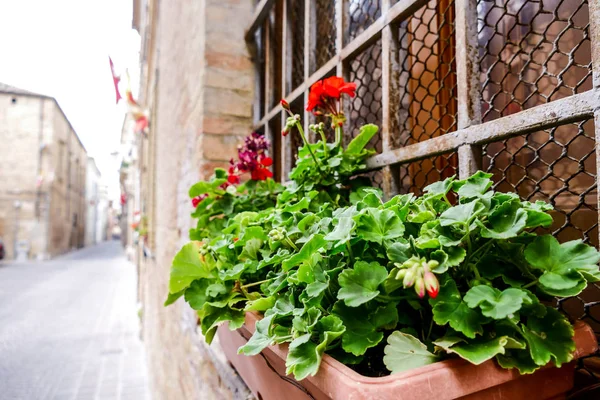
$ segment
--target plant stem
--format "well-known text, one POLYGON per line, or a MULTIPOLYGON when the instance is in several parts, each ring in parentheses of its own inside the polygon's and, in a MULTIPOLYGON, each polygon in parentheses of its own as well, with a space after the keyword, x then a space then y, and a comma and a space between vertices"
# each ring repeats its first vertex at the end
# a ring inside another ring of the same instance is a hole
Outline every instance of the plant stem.
POLYGON ((352 263, 354 264, 354 258, 350 243, 348 242, 346 242, 346 247, 348 251, 349 255, 350 258, 352 263))
POLYGON ((431 334, 433 325, 434 320, 433 322, 433 317, 432 317, 429 328, 427 336, 426 340, 427 339, 428 341, 431 334))
POLYGON ((538 284, 538 279, 535 279, 535 280, 521 287, 524 289, 534 286, 538 284))
POLYGON ((288 244, 297 252, 299 251, 298 247, 295 245, 287 235, 285 235, 285 239, 288 244))
POLYGON ((343 133, 342 127, 340 126, 336 126, 335 129, 335 145, 336 147, 340 145, 343 133))
POLYGON ((299 121, 296 121, 296 126, 299 132, 304 144, 307 148, 316 165, 319 172, 322 176, 321 165, 317 158, 316 157, 305 136, 304 130, 303 130, 302 126, 299 121))
POLYGON ((270 281, 274 279, 275 278, 272 278, 264 280, 256 282, 255 282, 248 284, 240 286, 241 289, 245 289, 246 288, 255 286, 260 285, 263 283, 269 282, 270 281))

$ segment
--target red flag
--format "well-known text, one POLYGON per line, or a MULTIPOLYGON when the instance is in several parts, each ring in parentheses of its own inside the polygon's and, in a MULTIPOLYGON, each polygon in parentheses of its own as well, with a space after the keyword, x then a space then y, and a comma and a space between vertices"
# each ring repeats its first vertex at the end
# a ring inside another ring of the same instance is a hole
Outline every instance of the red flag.
POLYGON ((109 60, 111 71, 111 72, 113 79, 114 86, 116 94, 116 101, 117 105, 119 101, 122 97, 119 91, 118 84, 120 81, 120 77, 115 74, 113 61, 112 60, 110 56, 109 55, 109 60))

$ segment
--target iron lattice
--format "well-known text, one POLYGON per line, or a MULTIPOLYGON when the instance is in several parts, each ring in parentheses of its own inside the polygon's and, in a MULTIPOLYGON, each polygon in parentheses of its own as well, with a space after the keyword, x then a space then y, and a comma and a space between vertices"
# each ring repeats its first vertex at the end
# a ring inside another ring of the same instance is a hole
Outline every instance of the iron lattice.
POLYGON ((350 0, 343 6, 348 7, 348 26, 347 28, 344 42, 347 43, 355 38, 381 16, 381 0, 350 0))
POLYGON ((482 72, 481 81, 483 104, 483 120, 488 121, 551 101, 592 89, 591 72, 591 54, 589 34, 589 13, 587 0, 478 0, 479 60, 482 72))
POLYGON ((401 129, 399 133, 392 136, 392 146, 397 147, 409 145, 456 130, 457 108, 457 85, 456 80, 454 10, 453 1, 443 2, 430 1, 416 12, 408 19, 400 23, 398 30, 399 75, 398 90, 399 105, 397 118, 401 129))
MULTIPOLYGON (((347 100, 346 113, 348 117, 347 131, 345 139, 346 143, 359 134, 361 126, 370 123, 380 126, 382 118, 381 97, 382 99, 382 65, 381 40, 378 40, 349 62, 349 77, 351 82, 355 82, 357 86, 356 96, 354 98, 347 100)), ((380 154, 383 145, 381 135, 381 130, 371 140, 369 145, 380 154)))

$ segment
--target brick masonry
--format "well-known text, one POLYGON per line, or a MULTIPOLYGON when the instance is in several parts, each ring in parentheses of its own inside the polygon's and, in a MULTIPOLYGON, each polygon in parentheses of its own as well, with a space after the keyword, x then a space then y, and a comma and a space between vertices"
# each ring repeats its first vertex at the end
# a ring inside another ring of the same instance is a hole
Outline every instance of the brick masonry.
POLYGON ((142 72, 140 100, 150 109, 151 123, 148 144, 144 146, 146 165, 142 165, 142 191, 141 206, 149 220, 149 249, 152 256, 140 257, 139 266, 141 275, 139 293, 143 306, 143 334, 148 356, 153 399, 243 399, 251 397, 245 385, 226 361, 217 343, 207 346, 198 332, 195 312, 181 299, 166 309, 162 304, 168 292, 168 277, 173 256, 187 240, 192 208, 187 192, 192 184, 211 175, 215 167, 226 167, 229 159, 234 156, 237 146, 250 129, 253 96, 254 72, 243 37, 253 12, 253 0, 175 0, 168 3, 151 0, 134 1, 134 23, 142 38, 142 72))

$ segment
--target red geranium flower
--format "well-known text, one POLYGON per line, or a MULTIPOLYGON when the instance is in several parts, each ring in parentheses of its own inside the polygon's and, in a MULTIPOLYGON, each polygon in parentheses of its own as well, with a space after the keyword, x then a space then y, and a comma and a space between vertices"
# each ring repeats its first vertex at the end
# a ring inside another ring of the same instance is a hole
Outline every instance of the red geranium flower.
POLYGON ((229 174, 227 179, 229 184, 239 184, 240 182, 240 177, 237 175, 233 174, 229 174))
POLYGON ((252 171, 251 174, 251 179, 256 180, 265 180, 273 176, 273 174, 269 169, 262 167, 264 168, 258 168, 252 171))
POLYGON ((318 81, 312 85, 310 89, 309 98, 306 109, 308 111, 312 111, 316 108, 323 108, 324 106, 323 97, 325 93, 323 87, 323 81, 318 81))
POLYGON ((311 86, 306 110, 315 112, 316 109, 323 109, 327 112, 335 115, 339 114, 339 110, 337 110, 337 104, 333 100, 339 100, 342 94, 346 94, 353 98, 356 93, 356 83, 345 82, 343 78, 333 76, 317 82, 311 86))
POLYGON ((350 82, 345 82, 343 78, 334 76, 323 80, 323 90, 327 96, 338 99, 341 97, 341 94, 347 94, 351 97, 355 97, 356 83, 350 82))

